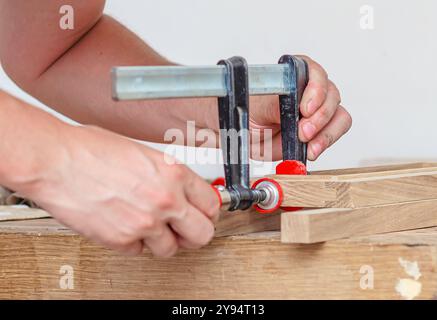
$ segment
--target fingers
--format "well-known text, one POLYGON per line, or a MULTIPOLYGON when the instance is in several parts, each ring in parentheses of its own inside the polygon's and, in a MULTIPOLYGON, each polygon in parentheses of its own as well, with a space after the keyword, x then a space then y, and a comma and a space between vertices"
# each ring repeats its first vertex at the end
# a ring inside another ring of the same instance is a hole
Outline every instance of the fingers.
POLYGON ((352 119, 349 113, 341 106, 339 106, 336 111, 332 119, 322 130, 317 136, 308 143, 308 159, 313 161, 317 159, 321 153, 325 150, 335 142, 351 128, 352 123, 352 119))
POLYGON ((308 65, 309 77, 308 84, 303 94, 300 106, 300 109, 303 116, 307 118, 310 117, 321 107, 325 100, 327 95, 329 82, 327 73, 319 64, 310 58, 305 56, 298 56, 306 61, 308 65))
POLYGON ((302 98, 300 108, 303 117, 299 124, 299 139, 304 142, 308 142, 308 160, 316 160, 320 155, 324 151, 350 129, 352 123, 352 119, 346 110, 340 106, 341 100, 339 91, 332 81, 330 81, 326 72, 320 65, 308 57, 304 56, 299 56, 307 62, 309 71, 309 81, 302 98))
POLYGON ((176 237, 174 233, 169 226, 166 225, 161 228, 161 234, 157 236, 145 238, 143 241, 145 245, 149 248, 154 255, 158 257, 167 258, 173 256, 177 251, 179 246, 176 237))
POLYGON ((142 242, 140 241, 135 241, 130 244, 122 245, 115 245, 110 248, 119 252, 123 255, 129 256, 133 256, 141 254, 143 252, 144 246, 142 242))
POLYGON ((300 121, 299 137, 302 142, 307 142, 314 138, 330 121, 335 113, 340 103, 340 94, 338 90, 334 84, 330 80, 328 86, 328 91, 325 100, 320 108, 313 114, 309 118, 305 118, 300 121))
POLYGON ((214 222, 216 222, 218 218, 219 214, 220 201, 216 192, 214 192, 211 186, 201 178, 193 174, 185 185, 185 194, 189 203, 203 213, 210 219, 214 222))
POLYGON ((165 176, 171 180, 171 187, 178 186, 177 189, 181 188, 182 194, 179 190, 175 193, 180 194, 181 197, 172 201, 175 204, 177 204, 177 211, 185 200, 204 214, 210 219, 216 219, 219 213, 220 202, 216 193, 212 190, 211 186, 187 167, 181 164, 175 164, 173 165, 166 165, 160 169, 165 176))
POLYGON ((203 214, 196 208, 194 206, 188 205, 185 215, 180 217, 170 219, 169 223, 171 227, 183 240, 182 242, 192 248, 199 248, 209 243, 214 235, 214 226, 210 219, 203 214))
POLYGON ((185 166, 180 164, 162 164, 158 167, 162 179, 161 183, 155 187, 154 192, 149 191, 149 184, 137 188, 136 200, 141 201, 145 198, 141 194, 149 194, 148 206, 142 206, 145 213, 151 210, 159 214, 154 215, 153 223, 147 224, 148 230, 143 228, 145 232, 136 232, 136 236, 145 237, 144 244, 149 247, 154 255, 161 257, 169 257, 175 254, 179 247, 186 248, 199 248, 207 244, 214 235, 214 225, 212 221, 218 217, 219 209, 219 200, 216 194, 212 189, 210 185, 185 166))

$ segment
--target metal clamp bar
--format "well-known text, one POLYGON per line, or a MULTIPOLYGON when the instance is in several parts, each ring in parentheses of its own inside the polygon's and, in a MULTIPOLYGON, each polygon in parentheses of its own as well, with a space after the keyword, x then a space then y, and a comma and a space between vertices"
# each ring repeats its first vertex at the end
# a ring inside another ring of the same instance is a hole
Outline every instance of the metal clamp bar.
MULTIPOLYGON (((116 67, 112 69, 112 86, 113 98, 116 100, 130 100, 176 98, 201 97, 225 97, 229 90, 226 79, 226 67, 222 65, 215 66, 197 66, 193 67, 179 66, 122 67, 116 67)), ((277 65, 253 65, 248 67, 249 87, 249 95, 282 95, 289 94, 290 90, 290 72, 289 65, 285 64, 277 65)))
POLYGON ((304 90, 308 82, 308 64, 302 59, 289 55, 284 55, 279 59, 279 64, 285 64, 289 66, 290 90, 285 94, 279 96, 280 108, 282 146, 283 160, 296 160, 306 164, 307 154, 307 144, 300 141, 298 134, 298 124, 301 117, 300 108, 300 104, 304 90))

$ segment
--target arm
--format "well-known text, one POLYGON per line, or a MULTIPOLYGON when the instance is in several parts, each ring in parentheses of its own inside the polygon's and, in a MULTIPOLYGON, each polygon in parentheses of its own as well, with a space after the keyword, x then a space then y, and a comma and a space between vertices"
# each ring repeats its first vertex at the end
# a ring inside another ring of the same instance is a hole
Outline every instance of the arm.
POLYGON ((94 124, 134 138, 163 143, 164 132, 169 128, 186 129, 186 119, 194 119, 200 127, 210 127, 215 125, 216 121, 207 117, 213 107, 216 114, 215 99, 192 99, 165 101, 127 102, 113 102, 111 96, 110 69, 117 65, 168 65, 172 63, 158 54, 134 34, 113 19, 102 14, 105 1, 101 0, 85 1, 77 0, 69 1, 75 10, 75 30, 62 30, 59 26, 60 15, 58 10, 65 2, 58 0, 20 0, 14 1, 0 0, 0 56, 5 70, 18 85, 47 105, 69 117, 85 124, 94 124))
POLYGON ((132 254, 140 253, 146 244, 157 256, 168 256, 174 254, 179 247, 196 248, 208 243, 214 233, 213 221, 218 213, 218 198, 208 184, 183 165, 167 164, 162 154, 117 135, 95 127, 76 127, 68 125, 48 114, 10 96, 0 90, 0 184, 35 202, 54 216, 57 220, 96 242, 119 251, 132 254))
MULTIPOLYGON (((186 132, 186 120, 195 120, 197 128, 210 128, 217 134, 218 120, 216 99, 187 99, 114 103, 111 99, 109 70, 115 65, 167 65, 172 63, 158 54, 134 34, 110 17, 103 15, 104 0, 87 1, 75 0, 68 1, 75 9, 75 29, 66 31, 59 28, 59 9, 64 2, 60 0, 0 0, 0 56, 7 72, 20 86, 49 106, 78 121, 87 124, 92 123, 134 138, 163 143, 164 132, 169 128, 175 128, 186 132)), ((340 94, 321 66, 306 57, 310 67, 310 82, 302 100, 301 109, 305 117, 300 122, 300 139, 308 143, 308 158, 313 161, 328 147, 350 129, 351 117, 344 108, 340 106, 340 94)), ((254 97, 251 102, 251 128, 273 129, 273 159, 279 159, 281 155, 278 102, 276 97, 254 97)))

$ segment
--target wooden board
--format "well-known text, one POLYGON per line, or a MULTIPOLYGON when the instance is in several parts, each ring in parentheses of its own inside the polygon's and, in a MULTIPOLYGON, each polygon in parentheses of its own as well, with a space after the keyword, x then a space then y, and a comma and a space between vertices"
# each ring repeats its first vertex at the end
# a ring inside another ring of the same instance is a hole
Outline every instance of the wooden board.
POLYGON ((264 231, 276 231, 280 230, 281 212, 270 214, 260 214, 252 209, 248 211, 227 212, 223 212, 216 226, 215 236, 218 237, 233 235, 239 235, 264 231))
MULTIPOLYGON (((272 215, 259 214, 252 210, 243 212, 222 213, 221 217, 216 229, 216 236, 222 236, 244 234, 254 232, 279 230, 280 226, 280 212, 272 215)), ((437 167, 436 163, 414 163, 410 164, 404 164, 385 166, 381 166, 362 168, 339 169, 333 170, 317 171, 311 172, 310 178, 314 179, 314 176, 321 177, 329 176, 342 177, 349 175, 359 174, 362 175, 370 172, 374 175, 378 173, 396 170, 415 170, 419 169, 437 167)), ((39 218, 49 216, 49 214, 37 209, 33 209, 13 208, 9 206, 0 207, 0 220, 16 220, 32 218, 39 218), (9 214, 13 210, 13 215, 9 214), (5 214, 1 215, 2 211, 5 214)), ((325 199, 323 193, 318 195, 313 199, 309 200, 314 205, 316 200, 323 207, 326 203, 326 196, 330 191, 325 191, 325 199)), ((303 202, 308 200, 309 194, 304 194, 303 202)))
POLYGON ((282 214, 281 221, 281 240, 285 243, 314 243, 354 236, 375 234, 406 230, 437 226, 437 199, 435 200, 428 200, 353 209, 327 209, 305 210, 297 212, 287 212, 282 214))
MULTIPOLYGON (((280 229, 280 212, 272 214, 260 214, 251 209, 247 211, 222 212, 219 221, 216 225, 215 237, 219 237, 233 235, 238 235, 256 232, 267 231, 276 231, 280 229)), ((36 220, 35 222, 30 222, 33 220, 51 217, 48 213, 40 209, 29 208, 9 206, 0 206, 0 226, 4 229, 11 229, 15 228, 16 224, 14 221, 18 221, 18 224, 22 229, 23 225, 20 221, 30 220, 29 221, 30 226, 40 223, 36 220)), ((60 226, 57 222, 52 219, 43 221, 49 226, 54 225, 60 226)))
POLYGON ((284 193, 284 206, 291 206, 311 208, 355 208, 422 200, 437 199, 437 166, 424 166, 422 163, 420 167, 386 167, 382 170, 372 171, 368 168, 360 169, 363 171, 339 170, 333 175, 321 172, 306 176, 295 176, 277 175, 271 176, 282 185, 284 193))
POLYGON ((0 208, 0 222, 4 221, 23 220, 36 219, 51 217, 46 211, 39 209, 30 208, 26 206, 16 205, 9 206, 5 206, 1 205, 0 208))
POLYGON ((100 247, 49 220, 0 223, 0 299, 218 299, 403 299, 407 298, 432 299, 437 297, 437 228, 336 241, 313 245, 284 245, 280 241, 278 232, 263 233, 217 238, 208 246, 201 250, 185 251, 170 259, 155 259, 147 252, 138 257, 125 257, 100 247), (71 290, 65 287, 65 275, 73 279, 71 290), (368 286, 371 272, 374 278, 373 288, 368 286))
POLYGON ((366 173, 373 172, 371 173, 378 172, 398 170, 426 168, 437 167, 437 162, 410 162, 408 163, 403 163, 384 165, 380 165, 361 167, 347 168, 335 169, 312 171, 309 173, 312 175, 336 175, 357 174, 366 173))

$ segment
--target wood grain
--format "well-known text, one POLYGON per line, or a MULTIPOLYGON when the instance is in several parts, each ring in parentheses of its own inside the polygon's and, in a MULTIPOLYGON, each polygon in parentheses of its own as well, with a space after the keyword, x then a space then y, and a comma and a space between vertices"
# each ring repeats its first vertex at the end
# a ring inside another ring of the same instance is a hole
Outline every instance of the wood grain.
POLYGON ((297 212, 287 212, 282 214, 281 221, 281 240, 285 243, 314 243, 354 236, 367 235, 414 229, 437 226, 437 200, 426 200, 424 201, 410 202, 353 209, 338 209, 332 208, 326 209, 304 210, 297 212))
POLYGON ((276 231, 280 230, 281 212, 270 214, 261 214, 252 209, 248 211, 223 212, 220 217, 219 221, 216 226, 215 236, 218 237, 234 235, 239 235, 264 231, 276 231))
POLYGON ((354 208, 423 200, 437 199, 437 167, 390 170, 384 171, 352 173, 348 171, 339 172, 335 175, 321 174, 306 176, 297 176, 275 175, 271 177, 279 182, 284 192, 284 206, 293 206, 311 208, 354 208))
POLYGON ((40 209, 29 208, 26 206, 17 205, 9 206, 5 206, 1 205, 0 208, 0 221, 7 221, 20 220, 35 219, 51 217, 48 213, 40 209))
MULTIPOLYGON (((216 226, 215 236, 220 237, 232 235, 238 235, 256 232, 267 231, 276 231, 280 230, 280 212, 272 214, 259 214, 252 209, 247 211, 222 212, 219 220, 216 226)), ((46 228, 61 230, 68 230, 68 228, 63 226, 54 219, 43 219, 51 216, 46 212, 40 209, 24 208, 16 208, 8 206, 4 207, 0 206, 0 226, 3 231, 12 231, 16 228, 23 230, 26 228, 34 229, 42 225, 46 228)))
POLYGON ((437 162, 409 162, 407 163, 403 163, 384 165, 369 166, 363 167, 347 168, 335 169, 323 170, 313 171, 309 173, 312 175, 338 175, 355 174, 359 174, 371 172, 373 173, 376 172, 388 171, 410 169, 411 169, 437 167, 437 162))
POLYGON ((437 249, 437 229, 431 229, 401 233, 334 241, 325 244, 307 245, 284 245, 280 241, 278 232, 267 232, 238 236, 216 238, 210 245, 201 250, 185 251, 170 259, 155 259, 147 252, 138 257, 125 257, 100 247, 64 228, 45 225, 45 220, 37 220, 36 226, 30 227, 27 221, 23 230, 19 226, 20 222, 8 222, 13 228, 0 227, 0 299, 219 299, 403 299, 396 289, 399 279, 411 278, 400 264, 399 259, 416 262, 421 274, 419 281, 421 289, 416 299, 431 299, 436 297, 437 289, 436 259, 437 249), (72 266, 74 273, 74 289, 60 289, 61 266, 72 266), (371 267, 374 272, 375 282, 373 289, 363 289, 359 286, 363 276, 363 268, 371 267))

